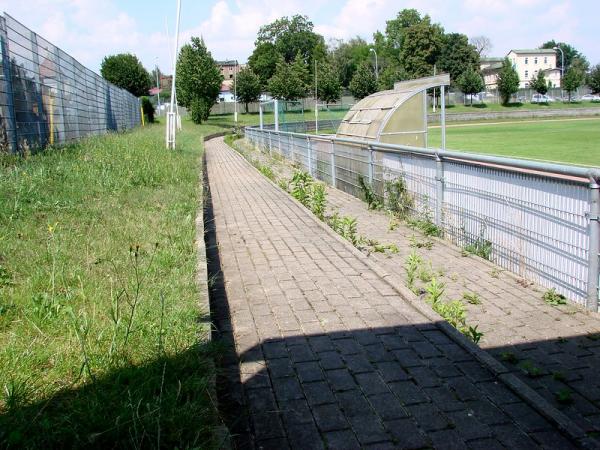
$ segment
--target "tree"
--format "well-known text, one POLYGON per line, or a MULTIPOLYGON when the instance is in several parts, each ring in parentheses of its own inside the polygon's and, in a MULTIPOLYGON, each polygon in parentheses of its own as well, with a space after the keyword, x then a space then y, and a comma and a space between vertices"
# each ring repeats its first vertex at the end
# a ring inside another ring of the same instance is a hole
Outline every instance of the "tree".
POLYGON ((141 100, 142 111, 145 117, 145 120, 149 123, 154 123, 154 119, 155 109, 154 107, 147 96, 143 96, 142 95, 141 100))
POLYGON ((342 86, 347 88, 356 70, 360 64, 370 59, 370 46, 365 40, 359 37, 355 37, 346 42, 340 40, 335 42, 331 47, 329 55, 329 59, 336 68, 339 75, 340 82, 342 86))
POLYGON ((493 46, 490 39, 482 34, 478 36, 474 36, 469 39, 470 44, 474 46, 480 58, 487 56, 489 52, 493 46))
POLYGON ((274 75, 277 63, 280 56, 274 44, 270 43, 264 43, 256 46, 248 61, 248 65, 255 74, 259 77, 262 87, 266 88, 270 79, 274 75))
POLYGON ((571 102, 571 96, 572 92, 576 91, 583 83, 585 78, 585 73, 579 69, 575 67, 571 67, 566 73, 563 79, 563 85, 564 89, 568 92, 569 100, 571 102))
POLYGON ((449 73, 452 84, 457 82, 461 75, 468 69, 479 70, 479 64, 480 58, 476 48, 469 43, 466 35, 458 33, 450 33, 443 36, 443 44, 437 66, 438 70, 449 73))
POLYGON ((196 123, 200 123, 208 118, 211 108, 217 100, 223 78, 211 54, 207 49, 203 39, 196 37, 192 37, 191 44, 186 44, 181 48, 176 67, 176 91, 178 102, 183 106, 190 109, 192 120, 196 123))
POLYGON ((332 65, 328 63, 318 64, 317 75, 318 75, 317 82, 317 98, 324 101, 328 104, 337 101, 341 96, 341 86, 338 74, 337 73, 332 65))
POLYGON ((497 80, 498 91, 499 91, 503 106, 509 103, 511 96, 517 92, 519 87, 519 77, 517 72, 508 58, 505 58, 502 64, 502 67, 499 72, 497 80))
POLYGON ((471 96, 471 104, 472 106, 473 95, 483 90, 485 85, 481 76, 476 70, 469 66, 460 76, 457 81, 457 84, 463 93, 471 96))
POLYGON ((548 91, 548 83, 546 79, 542 70, 540 70, 537 75, 532 81, 530 84, 530 87, 535 90, 538 94, 545 95, 548 91))
POLYGON ((248 111, 248 103, 259 101, 261 93, 261 87, 260 78, 249 68, 243 68, 237 75, 233 88, 236 93, 237 97, 245 106, 246 114, 248 111))
MULTIPOLYGON (((588 61, 583 54, 582 54, 572 46, 566 43, 560 42, 556 42, 553 40, 544 43, 540 48, 545 49, 553 49, 558 46, 563 51, 564 55, 564 73, 566 73, 573 63, 575 59, 580 59, 580 64, 584 65, 586 70, 588 69, 589 65, 588 61)), ((556 50, 557 56, 557 68, 562 68, 562 58, 559 50, 556 50)))
POLYGON ((588 83, 593 93, 595 94, 600 92, 600 64, 598 64, 592 68, 589 75, 588 79, 588 83))
POLYGON ((349 90, 356 99, 361 99, 377 91, 376 80, 371 66, 367 63, 363 63, 357 69, 350 83, 349 90))
POLYGON ((403 80, 407 78, 407 77, 403 70, 397 66, 389 65, 382 70, 379 75, 378 80, 378 90, 386 90, 393 89, 395 82, 403 80))
POLYGON ((137 97, 147 95, 152 85, 150 75, 135 55, 127 53, 111 55, 105 57, 102 62, 100 71, 103 78, 119 87, 125 89, 137 97))
POLYGON ((287 63, 281 58, 277 64, 275 73, 268 83, 269 91, 274 98, 292 101, 302 98, 306 95, 308 88, 306 81, 308 77, 308 71, 300 55, 291 64, 287 63))
POLYGON ((308 67, 312 67, 314 58, 321 59, 325 57, 325 47, 324 38, 313 31, 314 26, 307 16, 295 15, 290 18, 286 17, 282 17, 267 25, 262 26, 259 30, 255 44, 257 46, 267 43, 273 44, 279 55, 284 58, 285 62, 290 63, 294 61, 299 53, 308 67))
POLYGON ((433 71, 433 66, 436 62, 440 54, 443 43, 443 28, 437 24, 431 24, 429 16, 425 16, 422 22, 409 28, 405 31, 400 54, 401 63, 409 78, 415 78, 432 75, 433 71))

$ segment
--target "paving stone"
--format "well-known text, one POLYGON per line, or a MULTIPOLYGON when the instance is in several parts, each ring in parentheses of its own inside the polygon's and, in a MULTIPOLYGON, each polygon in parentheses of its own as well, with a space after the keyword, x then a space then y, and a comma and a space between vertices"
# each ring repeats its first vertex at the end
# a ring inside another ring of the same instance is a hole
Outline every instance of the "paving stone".
POLYGON ((455 449, 464 449, 466 446, 464 442, 456 430, 442 430, 440 431, 432 432, 430 435, 434 448, 455 449))
MULTIPOLYGON (((505 446, 533 448, 553 440, 551 425, 496 381, 494 377, 432 322, 421 315, 345 244, 317 225, 309 212, 271 184, 218 139, 207 142, 206 163, 211 190, 220 255, 227 294, 214 302, 228 302, 232 325, 223 330, 239 351, 239 361, 230 357, 231 376, 239 378, 229 394, 240 402, 246 397, 256 448, 321 448, 325 442, 332 448, 389 448, 391 435, 397 448, 449 446, 457 442, 479 448, 488 443, 491 449, 498 442, 505 446), (471 410, 475 421, 468 421, 471 410)), ((579 340, 568 340, 566 345, 542 342, 557 328, 564 329, 556 309, 545 307, 547 318, 539 322, 546 328, 526 327, 522 316, 508 318, 502 296, 531 306, 540 304, 517 286, 508 290, 493 281, 479 293, 486 302, 476 307, 489 312, 479 314, 467 304, 469 320, 488 319, 487 324, 497 324, 492 332, 480 325, 486 337, 510 348, 503 339, 526 335, 517 350, 536 362, 543 361, 547 374, 564 367, 570 384, 579 382, 574 408, 585 408, 591 420, 600 413, 584 380, 595 379, 600 361, 600 346, 583 346, 579 340), (495 295, 495 303, 488 300, 488 295, 495 295)), ((455 271, 473 268, 476 258, 462 258, 459 251, 445 249, 437 240, 429 256, 456 263, 455 271)), ((396 257, 386 258, 375 254, 369 257, 385 265, 396 260, 393 275, 404 276, 396 257)), ((375 238, 388 242, 387 217, 373 221, 373 229, 385 223, 381 236, 375 238)), ((447 292, 460 295, 464 289, 447 276, 447 292)), ((402 258, 410 253, 410 231, 400 243, 402 258)), ((539 389, 555 388, 555 382, 544 382, 551 375, 533 381, 539 389)), ((489 268, 470 271, 483 284, 489 268)), ((587 318, 577 316, 583 323, 568 330, 592 329, 587 318)), ((374 214, 358 202, 356 217, 374 214)), ((328 197, 333 204, 338 194, 328 197)), ((535 307, 526 313, 535 316, 535 307)), ((369 222, 360 218, 359 226, 369 222)))
POLYGON ((385 421, 384 423, 386 427, 395 439, 399 448, 408 449, 419 449, 429 447, 431 446, 431 440, 425 435, 419 429, 415 424, 412 419, 406 418, 408 419, 402 419, 389 421, 385 421))
POLYGON ((360 449, 361 447, 355 436, 353 432, 349 430, 344 430, 342 431, 335 431, 329 432, 324 434, 324 438, 328 449, 335 450, 349 450, 360 449))
POLYGON ((349 427, 348 423, 337 404, 328 404, 324 405, 314 406, 312 409, 316 423, 319 429, 324 432, 329 431, 344 429, 349 427))

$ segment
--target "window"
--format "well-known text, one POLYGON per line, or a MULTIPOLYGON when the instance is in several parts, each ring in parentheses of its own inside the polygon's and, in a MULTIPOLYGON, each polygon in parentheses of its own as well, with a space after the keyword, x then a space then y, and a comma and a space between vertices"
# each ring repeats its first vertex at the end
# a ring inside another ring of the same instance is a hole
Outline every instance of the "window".
POLYGON ((534 59, 534 64, 537 65, 538 63, 538 59, 536 56, 534 59))
POLYGON ((528 76, 528 70, 525 70, 525 77, 527 80, 528 76))
POLYGON ((547 64, 547 57, 544 57, 544 64, 547 64))
POLYGON ((525 64, 528 64, 528 57, 525 57, 525 64))

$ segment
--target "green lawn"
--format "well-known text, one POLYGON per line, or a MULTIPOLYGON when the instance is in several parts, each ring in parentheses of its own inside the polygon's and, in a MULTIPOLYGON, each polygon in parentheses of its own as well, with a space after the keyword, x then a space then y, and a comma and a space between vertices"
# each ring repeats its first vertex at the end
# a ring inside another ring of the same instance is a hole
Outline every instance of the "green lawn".
POLYGON ((220 130, 211 126, 197 126, 184 121, 184 131, 178 134, 177 151, 166 151, 164 145, 164 126, 156 125, 129 132, 91 138, 60 149, 51 149, 23 160, 0 154, 0 448, 81 448, 216 447, 212 430, 218 422, 213 402, 206 390, 214 374, 211 362, 215 350, 206 342, 209 331, 206 313, 199 308, 200 294, 196 285, 195 219, 201 200, 200 176, 203 134, 220 130))
MULTIPOLYGON (((583 165, 600 166, 600 118, 590 118, 581 120, 540 120, 533 122, 525 121, 521 122, 490 124, 480 123, 472 124, 468 123, 456 124, 449 123, 446 132, 446 145, 448 149, 516 157, 570 163, 583 165)), ((430 128, 429 137, 429 147, 439 147, 441 141, 440 128, 430 128)))
MULTIPOLYGON (((447 105, 447 113, 460 113, 469 112, 478 113, 487 112, 518 111, 533 110, 566 109, 581 108, 600 107, 600 102, 595 102, 583 101, 581 102, 574 102, 570 103, 556 102, 545 104, 519 103, 512 103, 506 106, 496 103, 485 103, 469 105, 457 104, 451 105, 447 105)), ((430 106, 430 112, 432 112, 432 108, 430 106)))

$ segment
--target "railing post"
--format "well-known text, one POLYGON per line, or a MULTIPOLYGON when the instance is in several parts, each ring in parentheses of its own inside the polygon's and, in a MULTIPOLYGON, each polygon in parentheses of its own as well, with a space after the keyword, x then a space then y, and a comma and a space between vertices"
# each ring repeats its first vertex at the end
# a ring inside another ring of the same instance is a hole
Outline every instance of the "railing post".
POLYGON ((331 140, 331 146, 330 159, 332 186, 337 189, 336 171, 336 167, 335 148, 335 144, 333 140, 331 140))
POLYGON ((269 146, 269 155, 272 156, 272 137, 270 129, 268 132, 269 146))
POLYGON ((274 101, 274 127, 275 131, 279 131, 279 118, 278 105, 278 101, 276 98, 274 101))
POLYGON ((368 147, 368 165, 369 163, 368 170, 368 179, 370 184, 374 183, 373 182, 373 150, 370 144, 368 147))
POLYGON ((283 152, 281 140, 281 134, 279 133, 277 133, 278 139, 278 147, 280 155, 283 159, 283 152))
POLYGON ((308 171, 311 176, 313 176, 312 159, 312 150, 310 137, 307 137, 307 157, 308 171))
POLYGON ((441 228, 443 224, 442 221, 442 209, 444 197, 444 182, 443 159, 436 153, 436 177, 435 175, 436 183, 436 212, 435 217, 436 225, 441 228))
POLYGON ((259 103, 259 128, 262 130, 264 127, 263 113, 263 109, 262 104, 259 103))
POLYGON ((598 289, 599 283, 600 233, 600 180, 592 178, 590 185, 590 203, 589 226, 589 253, 588 276, 588 294, 587 309, 596 312, 598 311, 598 297, 599 293, 598 289))

